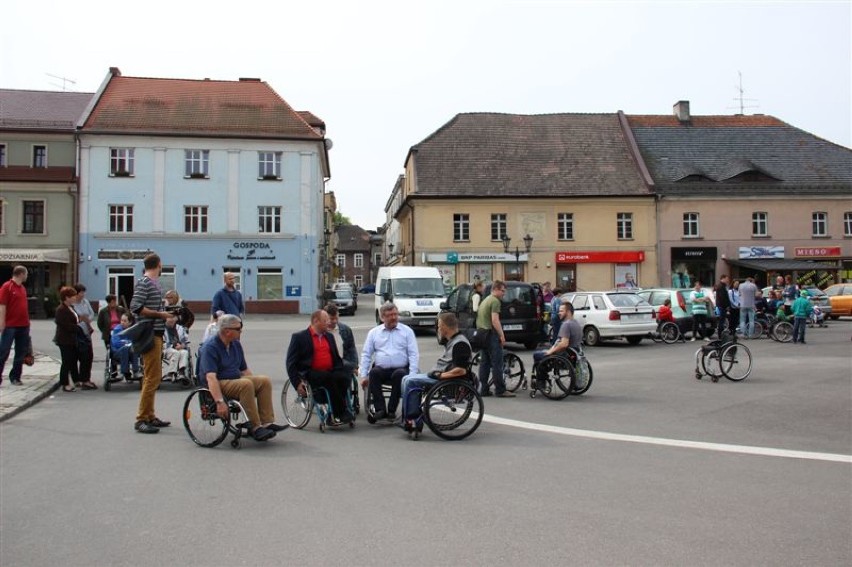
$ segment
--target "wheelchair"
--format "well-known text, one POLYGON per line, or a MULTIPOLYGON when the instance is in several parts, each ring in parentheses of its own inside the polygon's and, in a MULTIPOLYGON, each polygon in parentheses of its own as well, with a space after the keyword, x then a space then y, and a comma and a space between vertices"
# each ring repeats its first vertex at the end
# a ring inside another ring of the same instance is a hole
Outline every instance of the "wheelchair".
POLYGON ((549 399, 560 400, 570 395, 582 395, 590 389, 593 381, 593 370, 585 354, 569 347, 567 350, 547 356, 534 365, 532 372, 533 378, 529 396, 534 399, 539 391, 549 399))
MULTIPOLYGON (((191 349, 188 345, 185 349, 188 353, 187 360, 187 364, 184 373, 176 372, 169 373, 169 374, 162 377, 161 384, 167 382, 178 384, 186 389, 195 386, 199 384, 195 376, 193 361, 194 357, 191 349)), ((164 347, 163 352, 163 362, 167 358, 166 350, 164 347)))
MULTIPOLYGON (((373 401, 373 396, 370 390, 369 377, 367 385, 362 388, 365 402, 365 413, 368 424, 374 424, 378 421, 375 416, 375 411, 373 401)), ((387 407, 389 397, 392 391, 392 387, 391 384, 382 384, 382 394, 385 400, 385 406, 387 407)), ((357 378, 354 378, 356 383, 357 386, 357 378)), ((404 378, 406 373, 400 378, 404 378)))
POLYGON ((681 332, 679 327, 676 322, 666 321, 659 325, 656 331, 651 333, 651 337, 654 342, 663 342, 667 344, 673 344, 677 342, 685 342, 685 338, 681 332))
POLYGON ((247 420, 245 410, 237 400, 227 400, 228 412, 228 418, 223 418, 216 413, 216 403, 209 389, 202 387, 191 392, 184 404, 182 416, 183 425, 193 442, 202 447, 210 448, 215 447, 222 443, 230 432, 234 437, 230 444, 234 449, 239 449, 241 445, 241 438, 249 433, 250 424, 247 420))
POLYGON ((140 372, 138 377, 132 374, 128 378, 120 374, 120 362, 113 352, 110 346, 106 354, 104 370, 103 390, 109 392, 114 384, 123 383, 139 383, 141 388, 142 378, 142 361, 139 356, 139 366, 140 372))
POLYGON ((402 400, 403 429, 407 432, 410 439, 417 440, 421 436, 424 424, 436 435, 445 440, 454 441, 461 440, 473 434, 478 428, 482 421, 484 413, 484 403, 478 391, 478 386, 475 375, 470 369, 466 378, 441 380, 431 385, 412 388, 411 392, 418 393, 421 399, 420 408, 420 415, 415 418, 413 426, 407 426, 408 418, 405 413, 405 399, 402 400))
MULTIPOLYGON (((336 427, 342 424, 333 420, 333 409, 328 391, 323 387, 318 388, 315 393, 306 379, 302 381, 305 390, 302 395, 287 377, 281 396, 281 405, 286 419, 289 425, 297 429, 302 429, 307 426, 314 412, 319 422, 319 429, 321 433, 325 432, 327 427, 336 427)), ((352 388, 348 388, 346 398, 347 410, 353 415, 353 420, 349 424, 350 429, 355 427, 355 407, 353 401, 352 388)))
POLYGON ((723 332, 722 338, 701 346, 695 353, 695 378, 701 380, 704 375, 709 376, 714 384, 723 376, 732 381, 742 381, 750 375, 752 368, 752 356, 748 347, 738 342, 736 333, 723 332))
MULTIPOLYGON (((503 376, 505 385, 507 390, 513 392, 517 391, 522 385, 526 390, 525 368, 522 360, 517 354, 504 350, 503 355, 503 376)), ((481 362, 481 351, 477 351, 474 355, 471 361, 471 372, 478 378, 478 369, 481 362)), ((493 378, 489 375, 488 386, 490 390, 494 385, 493 378)))

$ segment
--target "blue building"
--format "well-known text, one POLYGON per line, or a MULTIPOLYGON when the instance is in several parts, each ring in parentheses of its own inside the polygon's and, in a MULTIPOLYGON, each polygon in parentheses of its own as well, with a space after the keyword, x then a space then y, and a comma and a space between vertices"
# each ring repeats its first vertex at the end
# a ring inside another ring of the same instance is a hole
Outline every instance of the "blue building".
POLYGON ((129 301, 135 279, 142 275, 142 258, 152 250, 161 256, 164 268, 160 286, 178 291, 182 298, 201 311, 207 309, 215 291, 222 287, 223 272, 233 272, 250 313, 308 313, 317 307, 324 185, 330 174, 324 123, 310 113, 294 111, 269 85, 255 78, 230 81, 125 77, 113 67, 78 125, 80 156, 79 214, 80 218, 79 277, 93 300, 111 292, 129 301))

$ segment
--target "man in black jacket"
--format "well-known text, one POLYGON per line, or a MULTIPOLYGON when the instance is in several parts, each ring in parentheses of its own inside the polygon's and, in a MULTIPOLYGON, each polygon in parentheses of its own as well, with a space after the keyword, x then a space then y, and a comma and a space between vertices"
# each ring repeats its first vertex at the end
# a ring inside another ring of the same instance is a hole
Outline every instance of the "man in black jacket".
POLYGON ((351 372, 347 373, 333 336, 328 330, 330 322, 329 314, 322 309, 312 313, 310 326, 305 330, 293 334, 287 351, 286 366, 289 379, 302 395, 304 390, 303 380, 309 384, 316 395, 319 388, 324 388, 329 394, 333 417, 344 423, 350 423, 354 418, 346 405, 346 393, 351 383, 351 372))
POLYGON ((722 275, 716 287, 715 292, 715 299, 718 319, 717 324, 717 334, 720 339, 727 323, 731 306, 730 297, 728 291, 729 275, 722 275))

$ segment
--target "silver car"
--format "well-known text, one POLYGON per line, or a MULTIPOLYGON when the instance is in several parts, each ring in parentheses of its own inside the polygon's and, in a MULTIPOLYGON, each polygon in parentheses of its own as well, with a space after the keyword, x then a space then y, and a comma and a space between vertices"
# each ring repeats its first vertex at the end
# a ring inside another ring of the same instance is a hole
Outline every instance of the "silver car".
POLYGON ((656 330, 657 325, 654 309, 650 304, 634 292, 622 291, 610 291, 606 292, 571 292, 562 295, 562 301, 570 301, 574 307, 574 319, 578 321, 583 328, 584 343, 589 346, 598 345, 602 339, 624 338, 631 344, 637 344, 656 330))

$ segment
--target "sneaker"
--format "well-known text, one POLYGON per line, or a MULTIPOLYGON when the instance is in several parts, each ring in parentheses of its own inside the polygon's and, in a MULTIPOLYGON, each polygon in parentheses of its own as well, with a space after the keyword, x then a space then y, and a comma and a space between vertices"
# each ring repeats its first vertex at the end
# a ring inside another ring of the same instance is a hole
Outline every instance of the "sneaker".
POLYGON ((500 398, 513 398, 517 395, 513 392, 507 390, 500 393, 496 395, 496 396, 500 398))
POLYGON ((705 337, 703 340, 706 342, 711 342, 711 339, 709 337, 705 337))
POLYGON ((694 338, 693 336, 690 340, 690 342, 695 342, 696 340, 695 336, 694 338))
POLYGON ((259 427, 254 430, 250 432, 250 436, 257 441, 266 441, 276 436, 275 432, 267 428, 263 427, 259 427))
MULTIPOLYGON (((22 381, 19 379, 10 380, 13 385, 18 385, 18 386, 22 385, 22 381)), ((803 340, 802 342, 804 342, 803 340)))
POLYGON ((159 432, 159 428, 146 421, 136 421, 134 428, 137 432, 142 433, 151 434, 159 432))
POLYGON ((155 417, 148 422, 153 426, 157 428, 162 428, 171 426, 171 422, 162 420, 156 417, 155 417))
POLYGON ((280 425, 275 423, 271 423, 263 427, 269 430, 275 432, 279 432, 285 430, 290 426, 288 425, 280 425))

